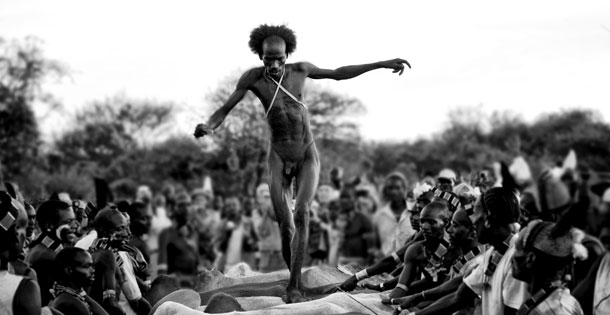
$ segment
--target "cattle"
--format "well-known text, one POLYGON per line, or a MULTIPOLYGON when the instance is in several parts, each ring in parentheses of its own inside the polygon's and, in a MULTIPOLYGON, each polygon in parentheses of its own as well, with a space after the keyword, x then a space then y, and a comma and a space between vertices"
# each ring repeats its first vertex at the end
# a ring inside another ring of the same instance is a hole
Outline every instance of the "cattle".
MULTIPOLYGON (((222 313, 218 313, 216 309, 210 311, 209 306, 202 306, 196 309, 174 302, 165 302, 156 310, 155 315, 200 315, 204 314, 261 315, 313 315, 336 314, 387 314, 395 311, 392 307, 381 303, 380 293, 369 293, 351 294, 342 292, 334 293, 322 298, 301 303, 287 304, 273 304, 269 299, 261 298, 265 301, 254 303, 257 306, 266 305, 266 307, 259 309, 239 311, 233 311, 229 309, 222 313)), ((240 308, 245 309, 240 299, 229 297, 238 302, 240 308)), ((219 303, 227 306, 229 299, 225 298, 221 295, 223 303, 219 303)), ((277 303, 281 301, 276 298, 271 300, 277 303)), ((257 300, 262 299, 258 296, 257 300)))
MULTIPOLYGON (((293 304, 285 304, 283 298, 290 273, 286 270, 262 274, 254 274, 242 277, 230 277, 214 270, 206 271, 199 275, 199 279, 196 289, 200 296, 201 306, 197 308, 190 307, 183 301, 175 301, 168 297, 165 303, 160 304, 154 314, 160 315, 171 314, 199 314, 224 313, 253 315, 264 314, 377 314, 394 311, 391 307, 381 303, 381 293, 365 290, 356 291, 356 295, 338 291, 337 286, 344 282, 357 268, 344 267, 338 268, 323 265, 304 269, 301 281, 306 295, 311 301, 293 304)), ((373 278, 368 281, 374 283, 385 279, 373 278)))

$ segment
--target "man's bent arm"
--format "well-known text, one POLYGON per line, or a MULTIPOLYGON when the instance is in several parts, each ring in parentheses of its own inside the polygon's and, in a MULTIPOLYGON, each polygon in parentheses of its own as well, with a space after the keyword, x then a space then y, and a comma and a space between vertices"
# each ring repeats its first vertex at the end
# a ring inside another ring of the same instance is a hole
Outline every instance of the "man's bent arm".
POLYGON ((453 293, 442 298, 433 304, 420 311, 415 312, 416 315, 443 314, 450 314, 456 311, 464 308, 472 304, 477 296, 466 284, 461 284, 457 291, 453 293))
POLYGON ((395 269, 398 264, 399 264, 393 256, 387 256, 372 266, 368 268, 367 269, 367 270, 369 277, 380 274, 384 272, 388 272, 388 273, 395 269))
POLYGON ((237 86, 235 90, 229 97, 225 103, 210 117, 206 123, 210 128, 215 129, 221 124, 229 113, 243 98, 247 92, 251 84, 256 80, 254 72, 251 70, 243 74, 239 80, 237 86))
POLYGON ((407 249, 404 256, 404 265, 401 273, 398 278, 398 282, 395 287, 390 294, 388 298, 393 298, 402 297, 406 295, 409 287, 414 279, 412 272, 416 270, 417 266, 417 260, 418 252, 422 245, 421 243, 417 244, 414 244, 407 249))
POLYGON ((310 63, 301 63, 307 72, 309 77, 313 79, 329 79, 340 80, 351 79, 369 71, 384 68, 394 69, 396 72, 400 71, 401 75, 404 68, 403 63, 410 67, 407 61, 402 59, 395 59, 366 64, 344 66, 333 70, 329 69, 321 69, 310 63))

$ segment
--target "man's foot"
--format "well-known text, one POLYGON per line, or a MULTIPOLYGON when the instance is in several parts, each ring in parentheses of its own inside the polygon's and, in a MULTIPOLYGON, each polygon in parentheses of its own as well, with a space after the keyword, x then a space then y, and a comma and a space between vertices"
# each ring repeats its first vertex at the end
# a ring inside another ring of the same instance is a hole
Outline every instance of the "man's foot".
POLYGON ((304 297, 302 293, 297 289, 287 289, 286 294, 282 298, 283 301, 288 304, 293 303, 300 303, 309 301, 312 299, 304 297))

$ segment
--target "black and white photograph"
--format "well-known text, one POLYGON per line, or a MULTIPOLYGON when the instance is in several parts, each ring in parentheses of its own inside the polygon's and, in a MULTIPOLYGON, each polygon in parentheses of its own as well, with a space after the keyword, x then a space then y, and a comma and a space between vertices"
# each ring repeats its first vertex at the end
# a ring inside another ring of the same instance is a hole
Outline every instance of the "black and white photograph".
POLYGON ((321 314, 406 315, 609 315, 610 310, 610 2, 602 0, 429 1, 367 0, 258 1, 136 0, 79 1, 3 0, 0 4, 0 315, 317 315, 321 314))

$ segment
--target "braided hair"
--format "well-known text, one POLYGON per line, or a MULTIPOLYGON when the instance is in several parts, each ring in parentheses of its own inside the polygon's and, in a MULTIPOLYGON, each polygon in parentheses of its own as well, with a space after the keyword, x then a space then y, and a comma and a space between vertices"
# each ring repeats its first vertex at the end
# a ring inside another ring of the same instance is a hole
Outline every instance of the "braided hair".
POLYGON ((516 223, 520 216, 520 210, 519 201, 513 190, 501 187, 493 187, 487 191, 481 197, 481 201, 484 209, 487 213, 491 222, 498 224, 507 224, 516 223))

